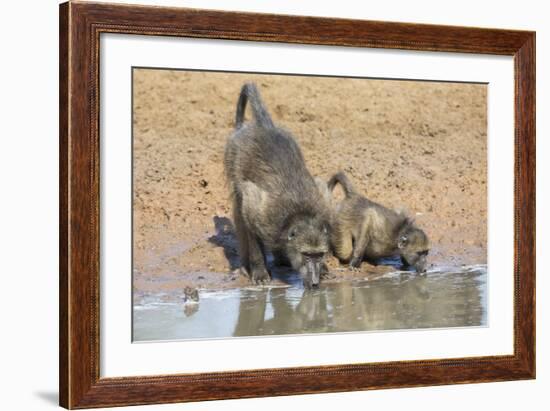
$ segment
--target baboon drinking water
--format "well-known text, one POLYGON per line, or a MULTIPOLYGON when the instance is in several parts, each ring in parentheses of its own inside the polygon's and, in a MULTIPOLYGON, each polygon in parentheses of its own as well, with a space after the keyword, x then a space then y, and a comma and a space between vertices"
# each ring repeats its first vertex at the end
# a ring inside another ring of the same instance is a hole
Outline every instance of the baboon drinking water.
POLYGON ((255 84, 245 84, 241 89, 236 112, 236 130, 227 142, 224 159, 225 172, 229 183, 233 204, 233 217, 239 244, 241 266, 255 283, 264 283, 270 280, 266 262, 266 253, 271 250, 277 263, 285 263, 301 273, 305 287, 319 285, 321 275, 328 273, 323 259, 330 249, 330 208, 312 176, 307 169, 300 149, 296 141, 288 131, 275 126, 259 95, 255 84), (254 120, 243 125, 245 108, 249 100, 254 120))
POLYGON ((333 229, 331 235, 332 246, 335 254, 341 262, 349 262, 352 267, 359 267, 364 258, 372 261, 380 258, 400 255, 404 265, 414 267, 417 272, 426 272, 427 256, 429 249, 429 240, 424 231, 416 227, 413 221, 404 214, 392 210, 372 201, 357 193, 346 175, 341 172, 334 175, 328 183, 328 188, 331 193, 337 183, 341 185, 345 193, 345 198, 337 208, 333 229))

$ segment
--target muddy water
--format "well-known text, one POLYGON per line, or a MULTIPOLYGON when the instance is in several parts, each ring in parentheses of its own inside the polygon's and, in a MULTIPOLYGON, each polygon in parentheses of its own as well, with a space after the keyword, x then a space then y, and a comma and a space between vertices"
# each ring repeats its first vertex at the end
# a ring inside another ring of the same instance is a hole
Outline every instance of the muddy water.
POLYGON ((448 327, 483 326, 487 324, 487 272, 485 264, 456 269, 432 270, 423 276, 408 272, 394 272, 373 280, 344 281, 324 284, 318 289, 310 291, 304 290, 296 276, 288 286, 252 287, 229 290, 199 290, 199 302, 184 302, 183 293, 140 295, 134 302, 134 341, 143 341, 271 335, 384 330, 448 327))

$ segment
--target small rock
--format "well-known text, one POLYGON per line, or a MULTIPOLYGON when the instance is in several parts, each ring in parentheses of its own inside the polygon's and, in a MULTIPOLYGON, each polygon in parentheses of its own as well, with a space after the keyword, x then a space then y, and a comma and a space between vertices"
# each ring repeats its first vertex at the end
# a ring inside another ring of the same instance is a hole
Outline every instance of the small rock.
POLYGON ((197 302, 199 301, 199 293, 197 289, 186 286, 184 290, 184 302, 188 303, 197 302))

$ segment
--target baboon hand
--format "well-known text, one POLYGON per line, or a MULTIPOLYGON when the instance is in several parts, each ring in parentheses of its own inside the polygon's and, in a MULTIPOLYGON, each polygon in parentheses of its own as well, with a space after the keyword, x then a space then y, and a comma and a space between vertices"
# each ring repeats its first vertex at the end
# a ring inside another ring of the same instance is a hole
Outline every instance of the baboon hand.
POLYGON ((327 280, 330 279, 334 279, 335 277, 335 275, 329 271, 328 267, 327 267, 326 263, 323 263, 321 267, 320 277, 323 279, 327 280))
POLYGON ((350 264, 350 268, 355 269, 359 269, 361 265, 362 261, 362 258, 360 257, 355 256, 351 259, 350 264))
POLYGON ((261 285, 269 283, 271 280, 270 274, 268 272, 264 267, 257 267, 252 269, 251 275, 251 279, 254 284, 261 285))

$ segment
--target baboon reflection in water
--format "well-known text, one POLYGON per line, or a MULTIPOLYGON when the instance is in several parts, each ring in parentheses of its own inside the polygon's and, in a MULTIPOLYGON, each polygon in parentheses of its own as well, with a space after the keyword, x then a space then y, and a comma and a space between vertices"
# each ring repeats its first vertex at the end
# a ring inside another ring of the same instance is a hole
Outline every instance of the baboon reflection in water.
MULTIPOLYGON (((347 282, 325 282, 319 289, 309 290, 294 286, 286 287, 254 287, 217 291, 199 290, 200 300, 182 303, 179 293, 167 294, 160 300, 153 296, 141 297, 134 309, 134 341, 142 341, 272 335, 408 329, 443 327, 459 327, 482 326, 487 324, 487 266, 472 266, 449 272, 431 272, 421 276, 409 272, 395 273, 376 279, 347 282)), ((298 275, 293 281, 301 282, 298 275)))
POLYGON ((452 284, 457 281, 455 275, 439 275, 434 289, 434 281, 430 277, 411 274, 402 274, 396 279, 381 279, 356 284, 344 283, 328 284, 319 290, 302 290, 290 288, 274 288, 258 295, 255 290, 243 290, 243 297, 240 302, 239 313, 233 336, 242 336, 289 334, 404 329, 483 325, 485 321, 483 296, 478 287, 457 287, 452 284))

